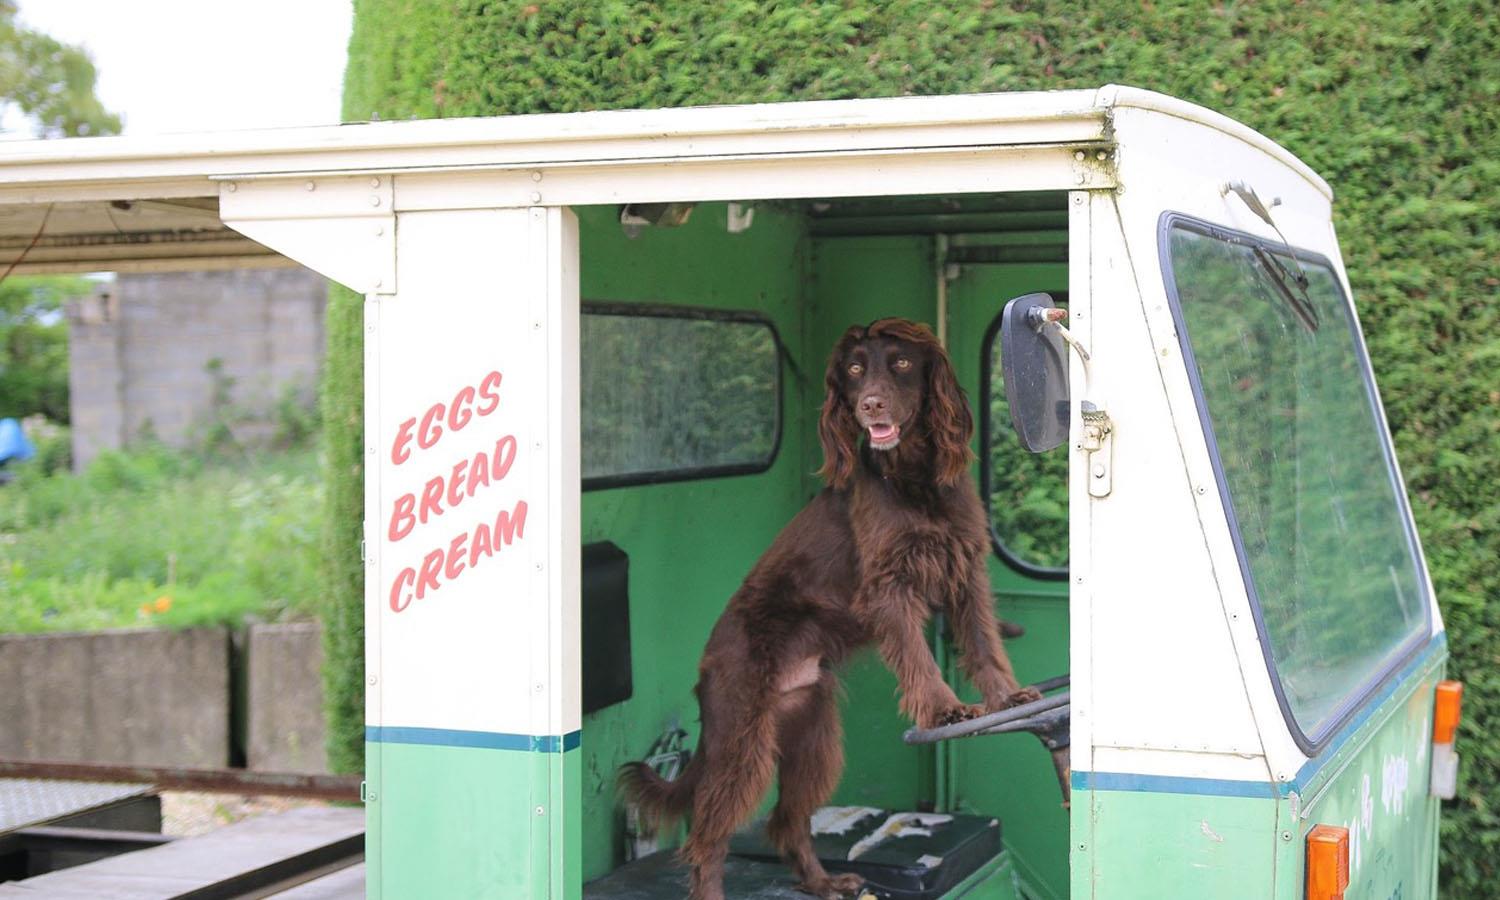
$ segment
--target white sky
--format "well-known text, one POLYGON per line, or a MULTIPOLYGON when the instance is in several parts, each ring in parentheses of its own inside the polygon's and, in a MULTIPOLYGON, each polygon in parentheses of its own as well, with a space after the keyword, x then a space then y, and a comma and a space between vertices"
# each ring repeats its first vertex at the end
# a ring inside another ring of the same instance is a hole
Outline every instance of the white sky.
MULTIPOLYGON (((337 123, 351 16, 351 0, 20 0, 18 20, 63 42, 86 48, 100 76, 95 90, 107 109, 121 116, 125 133, 134 135, 337 123)), ((3 120, 4 137, 31 137, 31 126, 10 115, 3 120)))

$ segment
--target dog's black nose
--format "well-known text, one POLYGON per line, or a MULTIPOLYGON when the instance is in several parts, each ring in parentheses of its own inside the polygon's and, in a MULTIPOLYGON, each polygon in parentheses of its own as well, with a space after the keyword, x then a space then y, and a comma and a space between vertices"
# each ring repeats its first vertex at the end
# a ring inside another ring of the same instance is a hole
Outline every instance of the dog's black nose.
POLYGON ((867 414, 874 414, 883 413, 886 409, 886 401, 883 396, 876 394, 869 394, 862 398, 860 402, 860 411, 867 414))

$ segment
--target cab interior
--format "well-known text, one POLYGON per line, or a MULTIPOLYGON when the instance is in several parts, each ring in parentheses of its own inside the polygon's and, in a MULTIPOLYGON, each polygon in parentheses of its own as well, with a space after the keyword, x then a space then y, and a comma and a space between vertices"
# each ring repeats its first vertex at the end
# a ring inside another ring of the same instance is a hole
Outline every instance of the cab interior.
MULTIPOLYGON (((683 829, 647 839, 621 806, 614 773, 627 760, 653 759, 668 775, 697 744, 698 714, 693 691, 703 644, 731 594, 780 529, 822 488, 816 430, 829 351, 846 327, 893 315, 926 322, 940 332, 976 419, 974 475, 992 515, 991 579, 999 617, 1026 632, 1005 642, 1022 683, 1036 683, 1068 672, 1066 464, 1062 449, 1034 456, 1023 451, 1011 428, 1000 375, 998 319, 1007 299, 1043 291, 1066 305, 1068 261, 1066 192, 575 207, 580 222, 583 596, 582 875, 590 899, 682 895, 682 880, 668 853, 646 855, 679 844, 683 829)), ((902 741, 909 724, 897 711, 895 680, 872 649, 865 649, 842 670, 846 767, 830 806, 878 809, 862 827, 878 827, 890 813, 935 813, 978 824, 992 842, 927 887, 888 885, 885 896, 1016 896, 974 887, 987 878, 1049 897, 1068 894, 1068 818, 1052 756, 1032 734, 998 734, 914 746, 902 741)), ((729 895, 779 897, 792 886, 790 871, 758 857, 749 834, 734 845, 729 895)), ((930 639, 951 685, 964 685, 939 620, 930 639)), ((965 856, 952 849, 920 857, 965 856)))

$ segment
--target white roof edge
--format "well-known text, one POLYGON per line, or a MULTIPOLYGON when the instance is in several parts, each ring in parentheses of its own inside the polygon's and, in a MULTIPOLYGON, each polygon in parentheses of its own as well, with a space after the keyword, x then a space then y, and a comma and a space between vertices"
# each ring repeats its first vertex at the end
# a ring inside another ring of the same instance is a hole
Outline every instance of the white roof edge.
POLYGON ((1315 187, 1330 202, 1334 199, 1330 185, 1310 167, 1287 149, 1259 132, 1227 116, 1198 105, 1161 93, 1125 85, 1107 84, 1097 91, 1095 104, 1102 109, 1133 108, 1156 112, 1204 125, 1236 138, 1261 150, 1289 167, 1315 187))
POLYGON ((862 129, 1080 121, 1101 122, 1108 113, 1096 106, 1094 89, 1077 90, 896 97, 649 109, 631 109, 466 118, 413 120, 205 133, 73 138, 0 142, 0 166, 72 161, 97 162, 180 156, 216 157, 254 153, 266 154, 428 148, 556 142, 705 137, 862 129))

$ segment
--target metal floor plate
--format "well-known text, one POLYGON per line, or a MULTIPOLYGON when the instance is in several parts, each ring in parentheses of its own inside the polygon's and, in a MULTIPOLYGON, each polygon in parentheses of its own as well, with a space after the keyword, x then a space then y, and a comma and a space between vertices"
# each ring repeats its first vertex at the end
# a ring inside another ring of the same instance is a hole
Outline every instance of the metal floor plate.
POLYGON ((0 834, 45 823, 125 800, 151 793, 151 786, 142 784, 76 782, 34 779, 0 779, 0 834))

